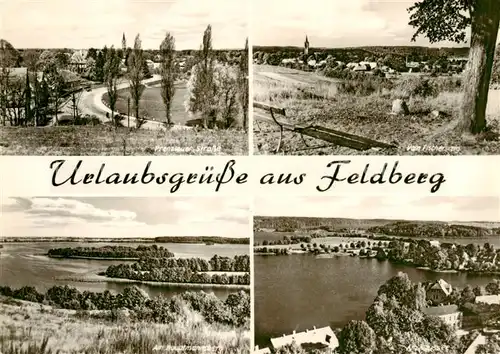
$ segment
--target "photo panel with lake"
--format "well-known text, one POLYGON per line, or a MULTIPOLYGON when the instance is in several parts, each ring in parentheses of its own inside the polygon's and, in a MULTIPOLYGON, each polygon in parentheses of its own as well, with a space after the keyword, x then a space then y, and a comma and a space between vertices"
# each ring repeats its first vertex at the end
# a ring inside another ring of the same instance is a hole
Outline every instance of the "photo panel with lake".
POLYGON ((249 90, 248 82, 249 52, 247 40, 248 0, 183 0, 155 1, 117 0, 110 1, 43 0, 39 1, 4 1, 0 3, 2 18, 0 40, 0 155, 13 155, 248 155, 248 122, 249 90))
POLYGON ((75 353, 92 352, 134 354, 139 353, 250 353, 250 247, 251 219, 249 203, 235 198, 217 197, 123 198, 113 197, 65 198, 43 197, 2 198, 1 202, 0 243, 0 352, 5 353, 25 353, 29 344, 40 354, 44 346, 53 353, 75 353))
POLYGON ((313 0, 305 5, 303 1, 276 1, 254 0, 251 32, 253 51, 253 142, 255 154, 316 155, 453 155, 498 154, 500 150, 499 134, 500 104, 500 56, 499 35, 500 2, 494 0, 479 1, 409 0, 390 1, 384 0, 327 1, 313 0))
POLYGON ((429 353, 461 354, 466 353, 499 353, 500 337, 500 207, 500 197, 437 197, 395 196, 391 197, 320 197, 256 198, 254 205, 254 327, 255 353, 311 353, 333 353, 338 354, 367 353, 371 354, 394 353, 402 354, 429 353))

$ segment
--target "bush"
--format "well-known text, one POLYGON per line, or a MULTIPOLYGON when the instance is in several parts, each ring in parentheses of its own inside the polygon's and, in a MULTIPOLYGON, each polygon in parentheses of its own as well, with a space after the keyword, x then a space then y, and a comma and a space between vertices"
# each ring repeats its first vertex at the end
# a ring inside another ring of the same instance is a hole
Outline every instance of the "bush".
POLYGON ((399 81, 394 91, 395 96, 402 98, 408 98, 414 96, 425 97, 435 97, 439 94, 439 90, 436 84, 436 81, 421 77, 411 77, 409 78, 405 78, 399 81))
POLYGON ((342 82, 338 85, 338 91, 341 93, 349 94, 353 95, 366 96, 377 93, 382 93, 384 89, 392 89, 392 83, 390 80, 376 76, 363 75, 363 79, 358 79, 346 80, 342 82))

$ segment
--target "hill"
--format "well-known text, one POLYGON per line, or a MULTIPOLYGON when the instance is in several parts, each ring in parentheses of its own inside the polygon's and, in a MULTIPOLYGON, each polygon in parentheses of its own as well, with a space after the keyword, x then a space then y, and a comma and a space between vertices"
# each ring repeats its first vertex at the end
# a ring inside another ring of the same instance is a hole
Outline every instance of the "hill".
POLYGON ((495 235, 498 229, 491 228, 468 225, 461 224, 463 225, 448 223, 429 222, 407 221, 397 221, 381 226, 377 226, 367 229, 368 232, 388 235, 408 237, 427 237, 431 236, 435 237, 454 238, 480 238, 495 235))
POLYGON ((457 222, 400 220, 374 219, 325 218, 305 217, 268 217, 256 216, 254 219, 254 230, 258 231, 268 229, 274 230, 276 232, 293 232, 297 230, 303 230, 322 229, 333 232, 345 229, 354 229, 363 230, 372 233, 400 236, 415 237, 484 237, 499 234, 500 230, 498 223, 494 222, 457 222))
POLYGON ((254 219, 254 228, 259 229, 274 229, 278 232, 292 232, 296 230, 302 230, 323 228, 328 229, 333 231, 348 228, 367 229, 372 227, 386 224, 393 220, 375 219, 360 219, 338 218, 326 218, 304 217, 270 217, 256 216, 254 219))

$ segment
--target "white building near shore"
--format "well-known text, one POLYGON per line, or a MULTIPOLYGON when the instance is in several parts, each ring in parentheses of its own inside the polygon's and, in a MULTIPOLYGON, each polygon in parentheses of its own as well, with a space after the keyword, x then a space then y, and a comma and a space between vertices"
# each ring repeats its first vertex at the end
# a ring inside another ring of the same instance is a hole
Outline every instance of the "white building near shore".
POLYGON ((308 330, 301 332, 296 333, 295 331, 289 335, 283 335, 282 337, 272 338, 271 341, 273 348, 277 349, 286 345, 294 343, 298 345, 307 344, 322 344, 332 349, 338 348, 339 344, 338 340, 331 327, 327 326, 326 327, 318 328, 314 327, 313 330, 308 330))
POLYGON ((475 299, 475 303, 481 303, 491 305, 500 305, 500 295, 486 295, 482 296, 476 296, 475 299))
POLYGON ((271 350, 268 348, 259 348, 259 346, 255 346, 255 350, 254 348, 253 354, 271 354, 271 350))

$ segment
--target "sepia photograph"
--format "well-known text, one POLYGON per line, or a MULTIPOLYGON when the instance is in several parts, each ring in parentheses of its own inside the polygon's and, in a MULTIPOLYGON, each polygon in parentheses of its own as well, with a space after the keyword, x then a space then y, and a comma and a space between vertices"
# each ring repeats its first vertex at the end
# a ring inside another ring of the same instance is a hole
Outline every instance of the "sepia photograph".
POLYGON ((53 0, 27 1, 7 0, 0 3, 2 22, 0 33, 0 154, 9 155, 237 155, 248 155, 248 121, 249 85, 248 80, 249 56, 247 28, 247 0, 185 0, 151 1, 125 0, 99 1, 53 0))
POLYGON ((0 354, 66 354, 86 353, 117 354, 188 353, 250 353, 250 213, 248 204, 235 198, 215 197, 126 198, 112 197, 71 198, 38 197, 1 198, 0 239, 0 354))
POLYGON ((500 154, 500 63, 499 36, 500 2, 496 0, 401 0, 307 1, 275 1, 255 0, 252 5, 253 91, 253 148, 255 154, 308 155, 495 155, 500 154))
POLYGON ((500 353, 500 197, 443 197, 395 196, 391 197, 320 197, 256 198, 255 205, 253 252, 255 345, 254 353, 305 354, 496 354, 500 353))

